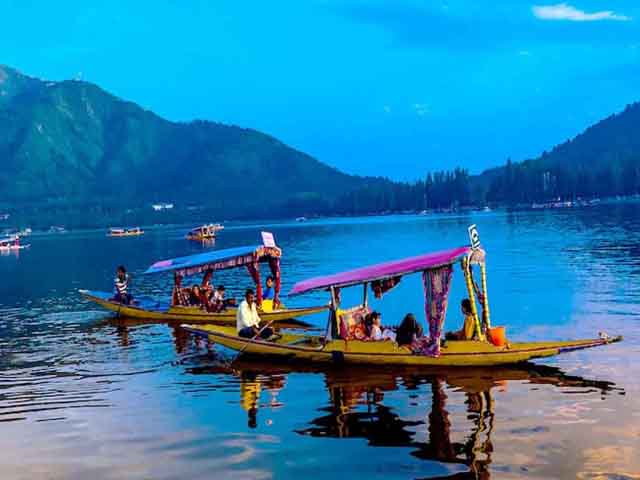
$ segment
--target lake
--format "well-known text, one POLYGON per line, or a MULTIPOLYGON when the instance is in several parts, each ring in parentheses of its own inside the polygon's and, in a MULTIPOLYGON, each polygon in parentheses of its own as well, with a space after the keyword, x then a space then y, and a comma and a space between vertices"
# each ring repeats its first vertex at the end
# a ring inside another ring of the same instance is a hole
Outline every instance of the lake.
MULTIPOLYGON (((133 293, 162 297, 171 291, 171 277, 139 275, 156 260, 203 251, 206 247, 183 239, 186 228, 150 228, 142 238, 106 238, 104 230, 29 237, 30 250, 0 256, 0 477, 10 479, 61 478, 67 479, 278 478, 529 478, 640 479, 640 205, 631 204, 577 209, 512 213, 495 212, 453 216, 398 216, 316 220, 265 225, 228 224, 213 249, 258 243, 260 230, 272 231, 283 250, 283 292, 303 278, 468 243, 467 225, 477 223, 487 256, 488 286, 493 325, 506 325, 510 340, 596 337, 600 331, 625 336, 623 343, 576 352, 512 368, 458 369, 450 370, 334 368, 318 370, 261 364, 240 358, 232 370, 226 366, 233 354, 218 347, 209 352, 177 327, 119 321, 77 295, 78 288, 111 290, 116 265, 124 263, 133 275, 133 293)), ((424 318, 420 277, 414 274, 372 306, 382 312, 383 323, 397 324, 408 311, 424 318)), ((461 322, 458 305, 465 294, 462 274, 456 265, 446 328, 457 329, 461 322)), ((216 274, 215 280, 237 295, 251 282, 244 269, 216 274)), ((290 307, 328 301, 322 294, 284 299, 290 307)), ((359 299, 360 288, 343 292, 343 301, 359 299)), ((309 318, 312 324, 324 327, 325 314, 309 318)))

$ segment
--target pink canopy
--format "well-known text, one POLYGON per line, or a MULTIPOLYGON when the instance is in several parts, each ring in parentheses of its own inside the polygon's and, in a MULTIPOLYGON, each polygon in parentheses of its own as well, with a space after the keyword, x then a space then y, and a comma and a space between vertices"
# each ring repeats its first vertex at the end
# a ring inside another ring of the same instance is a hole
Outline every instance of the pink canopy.
POLYGON ((295 284, 289 295, 297 295, 316 290, 322 290, 331 287, 344 287, 421 271, 434 269, 447 265, 453 264, 469 252, 471 248, 466 246, 453 249, 431 253, 383 263, 322 277, 318 277, 302 281, 295 284))

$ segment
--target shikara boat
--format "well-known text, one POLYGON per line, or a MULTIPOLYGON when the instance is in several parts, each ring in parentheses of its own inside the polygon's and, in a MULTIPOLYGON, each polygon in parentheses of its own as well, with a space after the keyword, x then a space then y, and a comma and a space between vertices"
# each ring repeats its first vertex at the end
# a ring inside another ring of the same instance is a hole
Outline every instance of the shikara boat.
POLYGON ((159 261, 148 268, 143 274, 173 273, 175 283, 171 301, 159 302, 149 298, 136 298, 133 304, 127 305, 114 301, 112 293, 87 290, 79 290, 80 294, 87 299, 123 317, 153 321, 188 321, 192 323, 218 323, 235 325, 236 317, 236 308, 231 306, 220 312, 207 311, 201 307, 178 305, 176 292, 180 290, 183 277, 204 273, 203 286, 209 285, 215 271, 241 267, 247 268, 256 286, 256 297, 261 318, 268 322, 280 322, 324 311, 327 305, 296 308, 286 308, 280 302, 279 297, 281 285, 280 258, 283 252, 276 246, 255 245, 207 252, 194 255, 159 261), (263 300, 259 263, 268 263, 272 274, 275 280, 273 300, 263 300))
POLYGON ((199 241, 203 241, 215 239, 218 232, 224 229, 224 226, 219 223, 204 225, 192 229, 187 233, 186 238, 189 240, 199 241))
POLYGON ((5 238, 0 239, 0 252, 6 252, 17 251, 29 248, 31 244, 20 244, 20 235, 13 235, 5 238))
POLYGON ((144 234, 144 230, 139 227, 134 227, 132 228, 110 228, 106 236, 115 237, 120 237, 139 236, 144 234))
POLYGON ((317 363, 336 363, 382 365, 448 366, 455 367, 509 365, 577 350, 604 345, 621 340, 621 337, 609 337, 604 334, 592 339, 537 342, 517 342, 501 341, 491 328, 485 265, 485 252, 480 248, 477 233, 474 229, 473 245, 435 252, 302 281, 295 285, 289 295, 297 295, 320 290, 329 291, 331 298, 331 308, 325 336, 311 336, 284 333, 281 338, 273 342, 256 338, 247 339, 237 336, 235 329, 226 327, 182 325, 185 329, 228 348, 258 357, 317 363), (421 273, 424 287, 427 334, 408 345, 401 346, 390 340, 381 341, 357 340, 350 335, 350 324, 357 315, 368 311, 367 301, 368 285, 378 297, 395 287, 403 275, 421 273), (453 268, 459 262, 461 266, 471 304, 475 328, 474 340, 441 340, 453 268), (356 286, 364 287, 363 304, 347 310, 340 309, 340 289, 356 286), (482 279, 482 288, 477 287, 473 279, 473 266, 479 266, 482 279), (482 315, 479 315, 476 303, 476 291, 482 308, 482 315))

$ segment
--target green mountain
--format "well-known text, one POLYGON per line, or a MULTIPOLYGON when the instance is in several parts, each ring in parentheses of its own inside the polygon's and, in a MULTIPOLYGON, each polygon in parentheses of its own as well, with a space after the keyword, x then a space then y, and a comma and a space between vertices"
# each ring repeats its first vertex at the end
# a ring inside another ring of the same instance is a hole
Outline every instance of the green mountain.
POLYGON ((177 222, 241 218, 269 218, 315 214, 362 214, 470 205, 526 205, 531 203, 640 193, 640 103, 630 105, 622 112, 604 119, 574 138, 533 159, 514 162, 473 175, 460 168, 447 172, 433 172, 412 184, 345 174, 258 131, 204 121, 181 123, 167 121, 131 102, 121 100, 90 83, 78 81, 47 82, 25 76, 7 67, 0 67, 0 214, 8 210, 20 225, 42 226, 54 223, 75 226, 177 222), (151 203, 170 202, 177 206, 170 212, 152 212, 151 203))
MULTIPOLYGON (((347 175, 258 131, 206 121, 183 123, 170 122, 130 102, 121 100, 90 83, 79 81, 46 82, 26 76, 6 66, 0 66, 0 158, 4 167, 0 170, 0 207, 18 209, 42 215, 65 213, 77 223, 96 223, 109 222, 121 212, 151 212, 151 202, 162 201, 228 218, 303 214, 308 211, 320 212, 331 208, 331 202, 346 192, 361 188, 369 182, 390 183, 383 180, 367 179, 347 175)), ((136 219, 146 220, 146 213, 136 219)))
POLYGON ((622 112, 612 115, 590 127, 580 134, 536 158, 519 162, 508 161, 505 166, 488 170, 472 180, 479 199, 483 196, 487 201, 501 203, 525 203, 547 201, 558 198, 566 200, 617 195, 628 195, 640 193, 640 103, 634 103, 627 106, 622 112))

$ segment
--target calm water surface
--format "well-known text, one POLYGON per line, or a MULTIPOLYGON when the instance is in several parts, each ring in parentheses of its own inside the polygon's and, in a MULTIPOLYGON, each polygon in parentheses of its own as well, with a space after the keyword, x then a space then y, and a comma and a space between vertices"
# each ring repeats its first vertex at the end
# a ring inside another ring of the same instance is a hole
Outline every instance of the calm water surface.
MULTIPOLYGON (((139 478, 491 478, 640 479, 640 206, 630 205, 567 211, 508 214, 493 213, 456 217, 390 217, 269 225, 283 249, 284 290, 306 277, 466 243, 466 225, 477 222, 488 255, 489 289, 494 324, 507 324, 510 339, 551 339, 593 337, 601 330, 625 336, 625 342, 509 369, 429 370, 340 368, 315 371, 238 361, 233 371, 224 366, 232 354, 218 348, 210 353, 174 326, 136 324, 116 319, 78 297, 77 288, 110 289, 115 266, 124 262, 134 275, 134 293, 161 297, 170 290, 170 278, 138 275, 157 259, 202 251, 202 247, 183 240, 184 229, 156 229, 139 238, 107 239, 102 231, 31 237, 31 250, 0 257, 0 460, 0 479, 56 478, 84 479, 139 478)), ((422 315, 422 295, 419 277, 409 277, 373 307, 383 312, 383 323, 394 324, 408 311, 422 315)), ((214 249, 257 242, 262 226, 244 225, 225 229, 214 249)), ((456 267, 448 327, 459 328, 457 304, 464 294, 462 276, 456 267)), ((236 294, 249 283, 244 271, 220 273, 214 281, 237 286, 236 294)), ((328 300, 321 295, 288 299, 290 305, 311 304, 328 300)), ((358 291, 342 293, 345 300, 356 299, 358 291)), ((324 325, 324 315, 310 319, 317 326, 324 325)))

